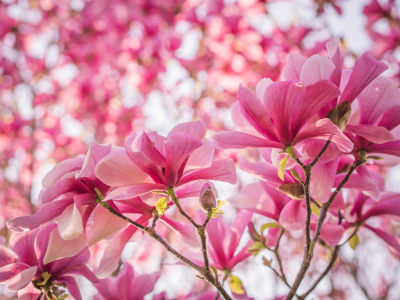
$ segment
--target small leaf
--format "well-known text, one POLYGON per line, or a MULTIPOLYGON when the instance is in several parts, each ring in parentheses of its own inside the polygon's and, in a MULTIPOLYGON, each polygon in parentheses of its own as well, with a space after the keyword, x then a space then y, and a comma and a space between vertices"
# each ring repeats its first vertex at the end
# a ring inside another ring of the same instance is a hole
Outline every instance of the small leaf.
POLYGON ((316 204, 312 203, 311 202, 311 207, 312 213, 318 217, 319 219, 320 215, 320 211, 316 204))
POLYGON ((224 212, 220 210, 216 209, 213 209, 212 216, 210 217, 215 218, 216 218, 221 215, 225 213, 224 212))
POLYGON ((57 299, 59 300, 63 300, 69 296, 66 294, 65 294, 63 295, 62 296, 57 299))
POLYGON ((270 267, 272 262, 272 259, 268 260, 264 257, 263 258, 263 264, 266 266, 270 267))
POLYGON ((284 173, 286 166, 287 161, 289 156, 287 156, 281 160, 279 166, 278 175, 281 180, 284 181, 284 173))
POLYGON ((216 278, 218 278, 218 273, 215 267, 213 266, 211 266, 211 270, 212 269, 214 273, 216 278))
POLYGON ((219 208, 224 205, 228 203, 229 202, 227 202, 223 200, 218 200, 217 203, 217 208, 219 208))
POLYGON ((381 160, 383 160, 383 157, 377 156, 367 156, 366 159, 381 160))
POLYGON ((299 175, 294 169, 290 169, 290 172, 295 179, 300 182, 302 182, 302 180, 299 175))
POLYGON ((287 146, 285 149, 286 152, 293 158, 297 157, 296 156, 296 155, 293 150, 292 146, 287 146))
POLYGON ((45 273, 41 273, 41 278, 42 276, 43 281, 37 283, 38 286, 42 286, 45 285, 51 276, 48 272, 43 272, 45 273))
POLYGON ((167 208, 167 198, 165 197, 160 198, 157 202, 155 206, 160 216, 163 215, 167 208))
POLYGON ((357 234, 355 234, 349 239, 350 240, 348 241, 350 246, 354 251, 355 249, 360 242, 360 240, 357 234))
POLYGON ((273 223, 266 223, 262 225, 260 229, 261 233, 263 233, 263 231, 269 228, 279 228, 279 225, 275 222, 271 222, 273 223))
POLYGON ((205 278, 199 275, 196 275, 197 278, 201 280, 204 280, 205 278))
POLYGON ((236 276, 231 276, 230 280, 229 278, 229 283, 232 293, 234 293, 240 295, 245 293, 245 292, 242 287, 242 283, 240 279, 236 276))
POLYGON ((254 242, 254 244, 250 245, 247 250, 248 252, 252 253, 253 256, 256 256, 261 250, 265 249, 265 246, 260 242, 254 242))

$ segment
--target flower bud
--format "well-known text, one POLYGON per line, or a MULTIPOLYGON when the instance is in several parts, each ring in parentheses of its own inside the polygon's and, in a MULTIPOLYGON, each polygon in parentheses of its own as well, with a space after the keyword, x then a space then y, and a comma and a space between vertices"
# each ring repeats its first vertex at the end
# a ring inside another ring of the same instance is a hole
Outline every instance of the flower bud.
POLYGON ((210 185, 207 182, 203 187, 201 191, 200 199, 199 200, 200 206, 203 211, 207 213, 210 210, 217 207, 217 204, 215 196, 212 190, 210 185))
POLYGON ((327 116, 332 122, 333 124, 338 126, 342 132, 345 128, 347 124, 349 117, 351 113, 351 107, 350 102, 346 101, 340 103, 329 112, 327 116))
POLYGON ((305 196, 303 185, 300 183, 285 183, 287 184, 282 184, 278 189, 285 194, 291 198, 296 200, 300 200, 304 198, 305 196))

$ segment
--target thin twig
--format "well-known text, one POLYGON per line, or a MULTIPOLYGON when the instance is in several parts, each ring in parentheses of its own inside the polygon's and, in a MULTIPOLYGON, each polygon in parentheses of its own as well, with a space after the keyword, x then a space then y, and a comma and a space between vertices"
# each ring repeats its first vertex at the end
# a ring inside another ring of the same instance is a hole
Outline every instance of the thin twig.
POLYGON ((182 208, 179 202, 179 200, 176 196, 173 187, 172 187, 168 189, 168 195, 169 195, 171 199, 177 207, 181 215, 183 215, 196 229, 200 227, 200 225, 199 225, 188 215, 186 213, 182 208))

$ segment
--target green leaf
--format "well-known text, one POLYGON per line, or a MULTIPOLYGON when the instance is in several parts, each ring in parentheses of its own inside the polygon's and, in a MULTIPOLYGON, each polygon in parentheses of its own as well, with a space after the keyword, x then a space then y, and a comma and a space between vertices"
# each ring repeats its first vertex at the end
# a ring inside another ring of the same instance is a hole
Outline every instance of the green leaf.
POLYGON ((265 249, 265 246, 260 242, 254 242, 254 244, 250 245, 247 250, 248 252, 252 253, 253 256, 256 256, 261 250, 265 249))
POLYGON ((377 156, 367 156, 366 159, 381 160, 383 160, 383 157, 377 156))
POLYGON ((167 198, 165 197, 160 198, 157 202, 155 206, 160 216, 163 215, 167 208, 167 198))
POLYGON ((299 175, 294 169, 290 169, 290 171, 292 175, 297 181, 302 182, 302 181, 299 175))
POLYGON ((261 233, 265 230, 269 228, 279 228, 279 225, 275 222, 271 222, 273 223, 266 223, 262 225, 260 229, 261 233))
POLYGON ((65 294, 63 295, 62 296, 57 299, 59 300, 63 300, 69 296, 66 294, 65 294))
POLYGON ((42 276, 43 281, 37 283, 38 286, 42 286, 45 285, 51 276, 48 272, 43 272, 45 273, 41 273, 41 278, 42 276))
POLYGON ((232 292, 240 295, 245 293, 245 292, 242 287, 242 283, 240 279, 236 276, 231 276, 229 280, 229 284, 232 292))
POLYGON ((320 215, 320 211, 316 204, 312 203, 311 202, 311 207, 312 213, 318 217, 319 219, 320 215))
POLYGON ((284 181, 284 173, 287 161, 289 156, 287 156, 281 160, 279 166, 278 175, 281 180, 284 181))
POLYGON ((360 240, 357 234, 355 234, 349 239, 350 240, 348 241, 350 246, 354 251, 355 249, 360 242, 360 240))
POLYGON ((196 275, 197 278, 201 280, 204 280, 205 278, 199 275, 196 275))
POLYGON ((212 208, 212 212, 211 217, 214 218, 218 217, 220 215, 224 214, 224 212, 218 209, 222 206, 226 204, 227 204, 227 202, 223 200, 218 200, 217 202, 217 206, 216 208, 212 208))
POLYGON ((213 266, 211 266, 211 270, 212 269, 214 273, 216 278, 218 278, 218 273, 215 267, 213 266))

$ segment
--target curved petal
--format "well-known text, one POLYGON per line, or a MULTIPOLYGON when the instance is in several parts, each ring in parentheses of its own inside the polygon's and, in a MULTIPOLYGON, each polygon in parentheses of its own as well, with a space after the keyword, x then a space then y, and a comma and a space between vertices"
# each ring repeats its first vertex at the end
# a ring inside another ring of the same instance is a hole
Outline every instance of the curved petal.
POLYGON ((37 258, 35 252, 31 250, 34 249, 35 244, 35 240, 39 232, 40 228, 36 228, 31 230, 23 232, 16 234, 12 234, 9 243, 10 247, 15 253, 19 257, 19 261, 32 266, 37 264, 37 258))
MULTIPOLYGON (((326 143, 326 141, 322 140, 309 140, 304 142, 304 146, 302 150, 303 154, 304 154, 312 161, 317 157, 326 143)), ((332 143, 330 143, 328 147, 320 158, 318 162, 318 164, 323 164, 331 161, 343 155, 343 152, 339 150, 336 144, 332 143)))
POLYGON ((45 176, 42 181, 43 188, 47 188, 57 183, 57 182, 61 177, 67 173, 74 171, 77 171, 81 169, 85 159, 84 157, 76 157, 78 158, 67 159, 61 162, 54 166, 54 168, 49 172, 45 176))
POLYGON ((35 288, 33 284, 28 284, 27 286, 22 289, 18 290, 18 299, 21 300, 36 300, 38 299, 40 295, 40 291, 39 290, 35 288))
POLYGON ((218 193, 213 183, 209 181, 204 180, 200 180, 194 182, 190 184, 186 184, 182 187, 178 187, 175 191, 176 196, 180 199, 182 199, 192 197, 199 197, 203 187, 205 184, 209 184, 216 198, 218 198, 218 193))
POLYGON ((69 293, 75 300, 82 300, 81 294, 79 288, 79 287, 76 281, 73 277, 69 276, 63 276, 59 278, 56 281, 65 283, 69 293))
POLYGON ((32 229, 37 227, 44 223, 49 221, 62 214, 66 207, 70 206, 74 202, 73 197, 69 199, 63 199, 55 201, 50 202, 43 205, 39 211, 35 214, 27 216, 18 217, 7 221, 7 225, 9 229, 16 232, 20 232, 32 229))
POLYGON ((382 119, 378 125, 386 128, 390 131, 397 127, 399 124, 400 126, 400 105, 398 105, 385 112, 382 118, 382 119))
POLYGON ((22 263, 14 263, 10 264, 0 268, 0 282, 4 282, 9 280, 21 272, 25 270, 30 268, 30 266, 26 264, 22 263))
MULTIPOLYGON (((323 240, 329 245, 332 246, 336 246, 340 241, 345 231, 345 229, 340 225, 328 223, 326 223, 322 225, 322 227, 320 237, 323 240)), ((316 227, 316 223, 312 223, 311 226, 311 230, 315 231, 316 227)))
POLYGON ((283 227, 288 230, 291 231, 299 230, 304 228, 305 220, 305 209, 301 207, 301 201, 295 200, 290 200, 286 206, 283 209, 281 213, 279 222, 282 226, 283 227))
POLYGON ((127 226, 127 222, 126 221, 111 213, 100 205, 98 205, 94 211, 93 216, 93 227, 89 242, 88 243, 88 247, 90 247, 98 242, 119 231, 127 226))
POLYGON ((367 53, 362 54, 356 61, 353 70, 350 76, 349 81, 344 90, 340 99, 340 102, 344 102, 347 101, 351 104, 366 87, 377 77, 386 70, 389 68, 385 63, 375 60, 367 53))
POLYGON ((264 136, 259 133, 247 120, 243 114, 242 114, 240 106, 241 106, 239 102, 235 102, 233 106, 232 105, 231 116, 232 120, 235 126, 243 132, 262 138, 264 138, 264 136))
POLYGON ((314 199, 324 203, 328 201, 330 197, 331 191, 335 181, 336 173, 339 161, 339 158, 330 162, 323 164, 318 163, 313 167, 310 185, 310 192, 314 199))
POLYGON ((363 137, 369 141, 376 144, 381 144, 395 140, 395 138, 392 133, 385 128, 385 127, 369 125, 356 125, 358 126, 348 124, 347 125, 344 131, 350 133, 363 137))
POLYGON ((400 105, 400 94, 399 90, 397 86, 390 78, 379 77, 374 80, 362 91, 358 97, 358 99, 360 110, 360 124, 374 125, 378 118, 388 110, 395 106, 400 105))
POLYGON ((210 166, 214 156, 214 152, 215 150, 213 144, 208 139, 204 138, 202 141, 203 145, 199 148, 193 151, 190 155, 185 167, 185 171, 190 170, 196 169, 204 167, 208 167, 210 166))
POLYGON ((303 130, 297 135, 292 144, 295 145, 300 142, 309 139, 318 139, 329 140, 333 142, 337 145, 340 150, 346 153, 350 152, 353 148, 353 143, 342 133, 338 127, 332 124, 331 120, 327 119, 321 119, 311 126, 303 130))
POLYGON ((276 140, 275 128, 270 119, 269 116, 268 110, 258 97, 250 90, 243 87, 240 83, 238 93, 238 98, 240 105, 240 109, 242 114, 251 125, 263 136, 273 140, 276 140))
POLYGON ((97 179, 96 178, 95 171, 96 164, 104 157, 108 154, 110 153, 112 146, 111 144, 107 145, 103 145, 93 144, 89 149, 87 154, 81 171, 77 177, 78 178, 87 178, 93 180, 97 179))
POLYGON ((9 291, 13 291, 15 292, 27 286, 31 281, 35 275, 37 271, 38 266, 34 266, 23 270, 9 280, 8 285, 8 289, 9 291))
POLYGON ((108 194, 106 196, 104 200, 106 201, 111 200, 121 200, 130 199, 144 194, 150 192, 154 190, 165 190, 169 187, 163 184, 149 183, 147 184, 143 184, 137 185, 130 187, 121 187, 114 190, 108 194))
POLYGON ((263 99, 263 98, 265 91, 270 84, 274 82, 269 78, 263 78, 257 83, 256 90, 256 94, 259 99, 263 99))
POLYGON ((400 252, 400 245, 398 240, 393 236, 387 233, 382 230, 375 228, 372 227, 368 225, 364 225, 364 227, 368 229, 384 240, 387 244, 394 248, 399 254, 400 252))
POLYGON ((195 137, 181 132, 177 132, 168 136, 166 144, 166 161, 165 174, 164 176, 165 180, 165 184, 169 186, 175 186, 178 182, 182 175, 187 161, 191 153, 202 146, 202 142, 195 137))
POLYGON ((133 286, 133 291, 130 293, 134 294, 133 300, 137 300, 144 299, 145 296, 152 291, 156 283, 161 275, 161 272, 154 272, 156 273, 148 274, 144 274, 139 276, 135 276, 132 281, 131 284, 131 290, 133 286))
POLYGON ((16 253, 10 249, 9 249, 4 246, 0 246, 0 268, 7 265, 14 263, 16 263, 19 259, 16 253))
POLYGON ((180 239, 189 246, 195 248, 201 248, 201 243, 198 235, 195 228, 190 224, 183 224, 172 220, 168 218, 163 215, 160 220, 161 220, 177 233, 180 239))
POLYGON ((286 145, 290 145, 292 140, 292 134, 290 128, 291 121, 295 109, 295 105, 298 99, 304 90, 304 84, 285 81, 271 83, 265 91, 263 100, 268 110, 270 117, 272 118, 279 137, 280 142, 286 145))
POLYGON ((298 82, 300 81, 300 77, 301 71, 303 66, 306 61, 306 59, 295 53, 289 53, 287 64, 284 71, 284 79, 287 81, 291 81, 298 82))
POLYGON ((79 180, 72 178, 64 178, 59 180, 58 180, 57 184, 49 187, 40 193, 39 200, 44 204, 53 201, 61 195, 70 192, 74 192, 78 194, 81 194, 90 192, 87 186, 79 180))
POLYGON ((246 133, 235 131, 225 132, 215 134, 212 138, 214 144, 217 148, 224 149, 232 149, 253 148, 270 148, 283 149, 286 147, 281 143, 272 141, 262 138, 246 133))
POLYGON ((178 184, 180 186, 189 182, 203 179, 208 180, 214 180, 227 182, 233 184, 237 182, 236 172, 235 165, 232 159, 224 159, 218 160, 212 162, 211 166, 208 168, 203 168, 190 173, 182 177, 178 184))
POLYGON ((307 59, 301 70, 300 77, 300 81, 306 86, 313 84, 321 80, 329 80, 333 71, 334 71, 336 67, 332 61, 329 58, 316 54, 307 59))
POLYGON ((331 75, 330 80, 334 84, 339 87, 340 86, 342 71, 342 66, 341 55, 338 41, 330 40, 325 44, 327 49, 328 49, 328 55, 335 66, 335 68, 331 75))
POLYGON ((371 208, 364 213, 363 213, 362 217, 362 221, 364 221, 369 218, 373 216, 386 215, 393 215, 400 216, 400 199, 399 194, 395 193, 389 193, 391 194, 383 195, 381 201, 377 203, 371 208))
POLYGON ((150 182, 152 181, 148 174, 144 172, 130 160, 124 149, 122 147, 116 151, 111 152, 97 163, 95 170, 95 174, 101 181, 110 186, 115 187, 125 186, 138 184, 150 182))
POLYGON ((83 224, 81 215, 74 202, 66 208, 63 212, 58 219, 58 229, 61 237, 65 240, 75 239, 79 237, 83 231, 83 224))
POLYGON ((370 152, 387 154, 392 155, 399 157, 400 157, 400 140, 396 140, 396 141, 389 142, 381 144, 374 144, 368 147, 368 151, 370 152))
POLYGON ((165 167, 166 165, 166 159, 159 151, 155 146, 155 143, 153 143, 145 132, 141 135, 141 142, 140 151, 141 151, 146 154, 147 157, 156 164, 161 167, 165 167))
POLYGON ((187 122, 181 123, 173 128, 170 132, 169 131, 168 137, 173 134, 177 132, 182 132, 189 135, 195 137, 200 140, 204 139, 207 132, 207 128, 205 122, 201 120, 197 120, 199 121, 191 122, 187 122))

